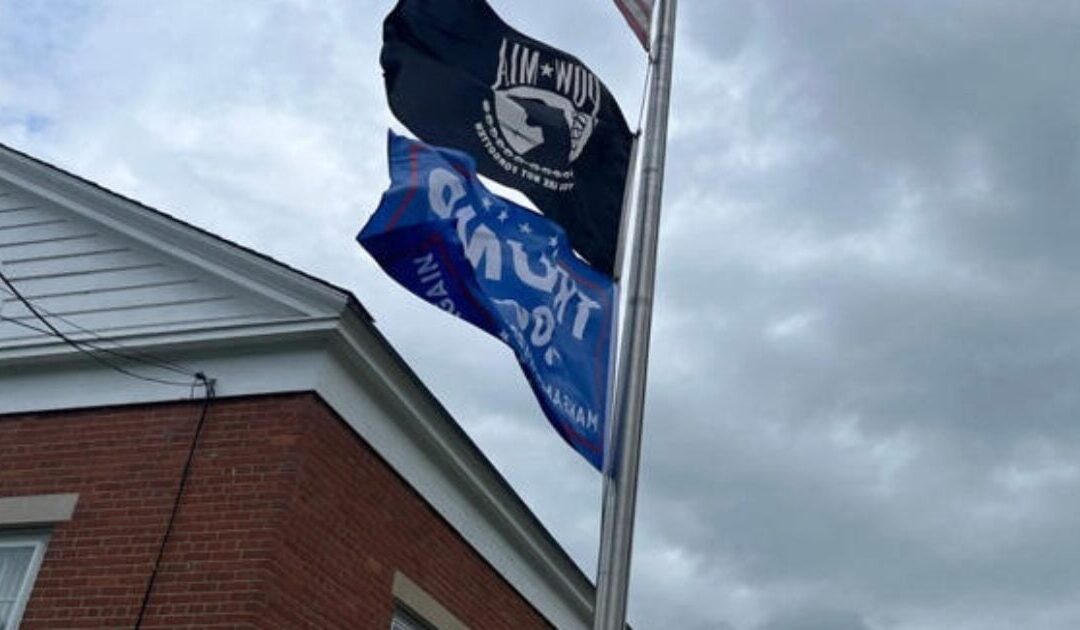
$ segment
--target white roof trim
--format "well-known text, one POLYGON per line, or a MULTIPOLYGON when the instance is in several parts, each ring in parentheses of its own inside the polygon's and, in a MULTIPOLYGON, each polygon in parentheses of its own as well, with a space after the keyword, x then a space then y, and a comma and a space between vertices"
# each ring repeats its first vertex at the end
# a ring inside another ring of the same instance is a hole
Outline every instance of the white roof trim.
POLYGON ((193 266, 305 313, 312 315, 341 312, 349 298, 349 293, 314 279, 273 260, 96 185, 90 182, 0 145, 0 178, 34 197, 57 204, 87 219, 155 250, 168 254, 193 266))

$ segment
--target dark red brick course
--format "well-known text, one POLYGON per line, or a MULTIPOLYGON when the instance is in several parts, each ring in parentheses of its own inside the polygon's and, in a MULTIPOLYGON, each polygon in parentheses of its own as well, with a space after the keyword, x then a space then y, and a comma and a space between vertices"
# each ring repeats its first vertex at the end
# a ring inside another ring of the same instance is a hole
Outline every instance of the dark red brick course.
MULTIPOLYGON (((443 519, 313 393, 220 400, 213 402, 143 623, 144 628, 390 628, 393 572, 402 571, 466 624, 478 630, 549 627, 542 617, 465 542, 443 519)), ((132 628, 171 509, 201 407, 200 401, 0 417, 0 497, 75 492, 81 494, 73 520, 55 527, 21 627, 26 628, 132 628)))

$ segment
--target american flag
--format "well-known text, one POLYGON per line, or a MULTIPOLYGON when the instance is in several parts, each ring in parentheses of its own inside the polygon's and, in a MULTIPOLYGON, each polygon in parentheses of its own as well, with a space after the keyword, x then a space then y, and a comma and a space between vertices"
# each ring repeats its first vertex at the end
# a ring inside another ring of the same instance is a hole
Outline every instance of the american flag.
POLYGON ((652 10, 655 0, 614 0, 617 6, 645 49, 649 50, 649 34, 652 10))

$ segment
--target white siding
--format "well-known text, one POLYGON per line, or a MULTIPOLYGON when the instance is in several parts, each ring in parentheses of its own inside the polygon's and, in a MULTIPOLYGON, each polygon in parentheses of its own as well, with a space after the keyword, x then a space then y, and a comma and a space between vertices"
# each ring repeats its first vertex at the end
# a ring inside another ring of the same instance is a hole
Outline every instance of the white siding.
MULTIPOLYGON (((172 329, 215 323, 273 321, 298 315, 298 311, 206 274, 182 261, 173 260, 161 252, 146 250, 134 242, 73 213, 0 184, 0 269, 24 296, 45 314, 60 316, 52 322, 64 332, 76 330, 72 324, 101 333, 153 329, 172 329)), ((0 344, 39 336, 25 325, 41 327, 34 317, 6 288, 0 285, 0 344)))

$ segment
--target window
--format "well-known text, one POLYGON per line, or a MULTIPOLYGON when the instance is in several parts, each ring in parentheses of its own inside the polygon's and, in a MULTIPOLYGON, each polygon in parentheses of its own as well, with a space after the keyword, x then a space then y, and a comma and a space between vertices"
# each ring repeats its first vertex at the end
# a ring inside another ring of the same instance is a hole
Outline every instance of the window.
POLYGON ((429 594, 401 572, 396 571, 394 576, 392 590, 394 601, 394 613, 391 623, 391 630, 469 630, 468 626, 463 623, 429 594))
POLYGON ((9 532, 0 531, 0 630, 15 630, 18 626, 44 553, 47 536, 43 533, 9 532))
POLYGON ((394 614, 391 624, 391 630, 431 630, 431 626, 421 620, 402 606, 397 605, 394 610, 394 614))

